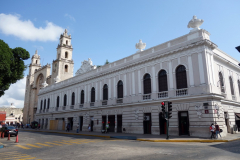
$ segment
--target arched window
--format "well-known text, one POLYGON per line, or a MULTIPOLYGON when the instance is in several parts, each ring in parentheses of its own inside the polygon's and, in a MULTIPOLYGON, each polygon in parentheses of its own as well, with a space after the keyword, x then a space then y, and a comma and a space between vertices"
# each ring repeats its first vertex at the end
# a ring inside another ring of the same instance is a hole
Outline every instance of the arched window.
POLYGON ((43 101, 41 100, 40 110, 42 110, 43 101))
POLYGON ((84 90, 82 90, 81 93, 81 104, 84 104, 84 90))
POLYGON ((46 108, 46 98, 44 101, 44 111, 46 108))
POLYGON ((48 102, 47 109, 49 109, 50 105, 50 98, 48 98, 48 102))
POLYGON ((67 95, 65 93, 64 98, 64 106, 68 105, 67 104, 67 95))
POLYGON ((75 105, 75 93, 73 91, 72 96, 72 100, 71 105, 75 105))
POLYGON ((145 74, 143 80, 144 90, 144 94, 147 94, 151 93, 151 78, 149 74, 145 74))
POLYGON ((164 70, 161 70, 158 75, 158 80, 159 88, 159 92, 168 91, 167 75, 167 72, 164 70))
POLYGON ((232 78, 230 75, 229 79, 231 91, 231 94, 234 95, 234 90, 232 78))
POLYGON ((95 89, 96 88, 92 87, 91 92, 91 102, 95 102, 95 89))
POLYGON ((59 107, 59 97, 58 95, 57 100, 56 107, 59 107))
POLYGON ((221 92, 225 93, 223 92, 225 92, 224 88, 224 84, 223 77, 221 72, 219 72, 219 83, 220 81, 221 92))
POLYGON ((36 63, 37 65, 37 61, 36 59, 36 63))
POLYGON ((66 40, 66 45, 68 45, 68 40, 66 40))
POLYGON ((65 58, 68 58, 68 52, 65 52, 65 58))
POLYGON ((187 88, 187 81, 186 70, 185 66, 181 65, 177 67, 176 70, 176 79, 177 89, 187 88))
POLYGON ((239 94, 240 96, 240 81, 238 79, 238 84, 239 94))
POLYGON ((68 72, 68 65, 65 65, 65 72, 68 72))
POLYGON ((108 100, 108 87, 106 83, 103 88, 103 100, 108 100))
POLYGON ((123 98, 123 82, 120 80, 117 85, 117 98, 123 98))

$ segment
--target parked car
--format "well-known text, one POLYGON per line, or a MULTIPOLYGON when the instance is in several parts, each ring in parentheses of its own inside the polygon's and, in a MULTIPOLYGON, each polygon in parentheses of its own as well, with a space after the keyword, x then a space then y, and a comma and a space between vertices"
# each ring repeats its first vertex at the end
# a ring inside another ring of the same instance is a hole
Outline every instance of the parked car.
POLYGON ((18 129, 14 128, 16 127, 10 126, 5 126, 4 129, 4 136, 8 136, 9 133, 11 137, 13 135, 17 136, 18 132, 18 129))

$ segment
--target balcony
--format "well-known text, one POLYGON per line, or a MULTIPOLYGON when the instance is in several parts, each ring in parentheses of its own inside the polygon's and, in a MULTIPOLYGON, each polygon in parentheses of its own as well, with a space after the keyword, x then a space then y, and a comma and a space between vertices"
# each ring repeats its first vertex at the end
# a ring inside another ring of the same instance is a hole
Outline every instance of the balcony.
POLYGON ((144 94, 143 96, 143 100, 147 100, 151 99, 151 94, 144 94))
POLYGON ((164 98, 168 97, 168 91, 162 91, 164 92, 159 92, 158 94, 158 98, 164 98))
POLYGON ((63 105, 62 110, 66 110, 66 106, 64 106, 63 105))
POLYGON ((83 108, 83 104, 81 104, 80 103, 79 108, 83 108))
POLYGON ((102 105, 107 105, 107 100, 103 100, 102 103, 102 105))
POLYGON ((116 103, 123 103, 123 98, 118 98, 116 101, 116 103))
POLYGON ((232 95, 232 100, 234 100, 235 102, 236 98, 235 95, 232 95))
POLYGON ((183 88, 185 89, 177 89, 176 92, 176 96, 184 96, 188 95, 188 88, 183 88))
POLYGON ((74 109, 74 108, 73 104, 71 107, 70 105, 70 109, 74 109))
POLYGON ((93 107, 94 106, 94 102, 91 102, 90 105, 90 107, 93 107))

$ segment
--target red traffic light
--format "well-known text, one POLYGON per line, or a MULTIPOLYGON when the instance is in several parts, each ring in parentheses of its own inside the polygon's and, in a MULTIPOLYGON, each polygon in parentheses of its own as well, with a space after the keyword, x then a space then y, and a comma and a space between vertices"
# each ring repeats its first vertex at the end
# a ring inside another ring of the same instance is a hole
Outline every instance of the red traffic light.
POLYGON ((164 102, 161 102, 162 105, 164 105, 164 102))

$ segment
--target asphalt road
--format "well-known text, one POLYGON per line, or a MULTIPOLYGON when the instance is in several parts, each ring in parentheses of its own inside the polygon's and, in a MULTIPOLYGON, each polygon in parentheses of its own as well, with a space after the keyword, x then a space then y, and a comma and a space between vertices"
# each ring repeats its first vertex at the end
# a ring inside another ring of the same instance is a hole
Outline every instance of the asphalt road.
MULTIPOLYGON (((83 136, 68 135, 52 133, 30 132, 19 132, 19 143, 14 143, 16 137, 11 137, 11 141, 8 141, 6 148, 0 149, 0 160, 24 159, 47 160, 77 160, 82 159, 86 160, 91 159, 129 159, 139 160, 148 159, 167 159, 169 160, 174 159, 178 160, 183 159, 183 160, 190 159, 210 159, 225 160, 240 159, 240 141, 229 142, 225 143, 171 143, 149 142, 130 140, 122 140, 102 138, 83 136)), ((0 141, 0 142, 7 141, 6 137, 5 139, 0 141)))

